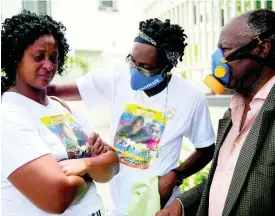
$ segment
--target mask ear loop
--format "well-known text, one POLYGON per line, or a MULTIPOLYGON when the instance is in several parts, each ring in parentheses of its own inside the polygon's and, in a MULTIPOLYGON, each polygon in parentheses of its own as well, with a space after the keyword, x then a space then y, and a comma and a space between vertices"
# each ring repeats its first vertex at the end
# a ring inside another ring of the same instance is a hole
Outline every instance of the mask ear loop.
POLYGON ((163 70, 161 73, 162 77, 165 77, 163 78, 167 77, 167 78, 171 76, 172 74, 171 69, 174 67, 170 67, 172 66, 168 64, 163 70))

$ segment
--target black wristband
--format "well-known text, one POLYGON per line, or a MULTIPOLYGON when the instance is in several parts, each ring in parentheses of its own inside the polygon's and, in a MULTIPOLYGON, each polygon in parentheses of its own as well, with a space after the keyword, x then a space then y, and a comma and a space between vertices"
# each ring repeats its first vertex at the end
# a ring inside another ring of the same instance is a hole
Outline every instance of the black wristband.
POLYGON ((184 180, 185 178, 184 174, 182 174, 184 173, 176 169, 172 169, 171 171, 175 173, 177 177, 178 181, 177 186, 180 186, 184 180))

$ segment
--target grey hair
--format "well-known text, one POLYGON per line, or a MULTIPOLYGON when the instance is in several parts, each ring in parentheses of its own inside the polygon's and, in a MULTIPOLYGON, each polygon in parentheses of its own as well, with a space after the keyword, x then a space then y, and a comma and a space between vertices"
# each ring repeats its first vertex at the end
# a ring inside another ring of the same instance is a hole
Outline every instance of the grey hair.
POLYGON ((259 9, 257 10, 250 11, 244 14, 244 15, 246 19, 246 24, 247 24, 244 30, 243 34, 248 35, 252 37, 254 37, 264 32, 268 31, 272 32, 269 38, 274 45, 275 41, 275 12, 271 10, 265 9, 259 9))
POLYGON ((259 10, 254 10, 243 14, 246 20, 246 25, 242 34, 247 35, 251 37, 251 39, 264 32, 269 31, 271 32, 270 36, 268 37, 271 43, 271 48, 270 52, 272 60, 273 59, 275 59, 275 12, 271 10, 265 9, 257 9, 259 10))

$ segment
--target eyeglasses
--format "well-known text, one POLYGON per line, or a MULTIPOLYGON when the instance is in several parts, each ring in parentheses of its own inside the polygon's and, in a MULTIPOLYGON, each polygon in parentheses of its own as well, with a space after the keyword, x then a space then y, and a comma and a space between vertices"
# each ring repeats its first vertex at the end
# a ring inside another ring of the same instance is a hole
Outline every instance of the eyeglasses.
POLYGON ((139 72, 148 77, 151 77, 162 73, 167 69, 168 65, 164 68, 158 68, 150 70, 144 68, 137 65, 136 64, 133 59, 133 58, 130 53, 126 58, 126 62, 128 63, 130 67, 132 67, 136 68, 139 72))

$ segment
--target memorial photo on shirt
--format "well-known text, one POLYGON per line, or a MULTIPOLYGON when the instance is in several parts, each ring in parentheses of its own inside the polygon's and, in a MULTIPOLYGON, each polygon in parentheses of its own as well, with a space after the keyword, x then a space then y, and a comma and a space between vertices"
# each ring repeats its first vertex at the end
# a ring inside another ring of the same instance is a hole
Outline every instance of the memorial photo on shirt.
POLYGON ((133 104, 126 105, 123 113, 121 116, 115 137, 114 146, 120 158, 120 162, 124 164, 132 167, 141 169, 145 169, 149 168, 153 156, 152 152, 156 152, 157 155, 160 149, 159 147, 159 143, 164 130, 165 129, 166 121, 162 112, 151 109, 147 109, 143 107, 133 104))
POLYGON ((68 158, 70 159, 77 158, 88 157, 91 155, 89 150, 88 139, 87 135, 84 133, 80 126, 74 119, 70 114, 61 114, 59 115, 49 116, 43 117, 40 119, 42 123, 56 135, 62 142, 65 146, 68 154, 68 158))

